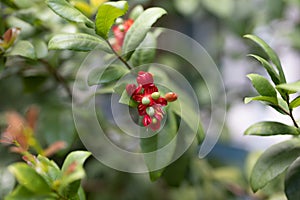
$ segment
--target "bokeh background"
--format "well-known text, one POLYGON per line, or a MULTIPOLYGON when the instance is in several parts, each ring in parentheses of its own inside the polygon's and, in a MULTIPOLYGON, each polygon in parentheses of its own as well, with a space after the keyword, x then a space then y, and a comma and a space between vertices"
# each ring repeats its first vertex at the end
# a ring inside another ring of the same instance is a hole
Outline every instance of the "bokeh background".
MULTIPOLYGON (((137 4, 141 4, 145 7, 158 6, 167 10, 168 15, 163 17, 156 25, 179 31, 198 41, 210 55, 218 67, 222 75, 227 95, 227 113, 226 122, 218 143, 210 154, 204 159, 198 159, 196 147, 192 148, 178 160, 170 166, 161 179, 155 182, 150 181, 147 174, 131 174, 120 172, 105 166, 92 158, 85 164, 87 176, 83 183, 88 199, 122 200, 149 199, 176 200, 245 199, 285 199, 279 189, 283 185, 271 185, 259 194, 254 195, 250 191, 247 178, 252 164, 259 152, 273 144, 288 138, 282 136, 266 137, 244 136, 243 132, 253 123, 264 120, 271 120, 280 121, 290 124, 289 118, 281 116, 271 109, 255 102, 244 105, 243 97, 256 95, 246 75, 255 72, 263 75, 267 75, 257 62, 246 56, 251 52, 260 51, 252 43, 243 38, 244 34, 250 33, 260 36, 277 52, 281 60, 288 82, 299 80, 300 72, 299 64, 300 60, 300 0, 162 0, 128 0, 131 7, 137 4)), ((77 149, 85 149, 78 136, 73 121, 70 103, 66 102, 67 95, 63 89, 45 70, 40 63, 25 61, 20 58, 15 58, 7 61, 6 70, 1 64, 0 81, 0 127, 1 133, 5 128, 5 112, 13 110, 23 113, 29 105, 36 104, 40 109, 39 124, 36 132, 43 144, 50 144, 58 140, 65 140, 69 147, 52 158, 61 164, 67 152, 77 149)), ((48 41, 55 33, 81 31, 77 27, 62 20, 46 7, 44 1, 38 0, 28 2, 15 0, 7 0, 0 3, 1 8, 0 19, 0 34, 9 27, 16 26, 23 28, 20 38, 24 39, 48 41), (8 7, 7 3, 17 5, 14 9, 8 7)), ((48 51, 52 65, 58 66, 57 70, 66 77, 71 85, 77 70, 88 54, 68 51, 59 52, 48 51)), ((0 200, 14 187, 15 182, 13 177, 6 168, 10 163, 20 160, 19 156, 8 151, 7 147, 0 145, 0 200)), ((192 84, 196 89, 200 103, 201 117, 205 128, 210 114, 210 98, 205 90, 206 86, 202 79, 191 76, 192 84)), ((165 63, 179 70, 187 76, 191 73, 183 61, 171 55, 157 53, 157 63, 165 63)), ((299 112, 295 115, 300 118, 299 112)))

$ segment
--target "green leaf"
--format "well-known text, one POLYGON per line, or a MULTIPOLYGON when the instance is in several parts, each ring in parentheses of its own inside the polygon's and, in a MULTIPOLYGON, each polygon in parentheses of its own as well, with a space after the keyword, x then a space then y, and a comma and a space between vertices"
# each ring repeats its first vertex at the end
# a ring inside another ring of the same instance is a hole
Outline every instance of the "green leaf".
POLYGON ((150 172, 149 174, 151 181, 155 181, 161 176, 165 166, 169 165, 173 157, 176 147, 176 142, 172 141, 177 133, 177 125, 176 118, 173 112, 169 111, 167 114, 168 116, 167 121, 165 125, 162 130, 150 137, 146 138, 141 138, 140 141, 141 148, 144 155, 144 159, 148 168, 150 172), (165 147, 163 151, 160 150, 165 147))
POLYGON ((122 93, 122 94, 119 100, 119 103, 127 105, 131 107, 137 107, 138 103, 131 99, 131 98, 128 94, 126 90, 125 89, 122 93))
POLYGON ((298 97, 291 101, 289 105, 289 109, 290 107, 292 109, 297 107, 300 106, 300 96, 298 96, 298 97))
POLYGON ((47 183, 42 177, 42 176, 37 173, 33 168, 24 163, 16 163, 14 164, 9 166, 9 171, 15 176, 19 183, 21 185, 25 187, 32 192, 33 192, 37 194, 46 194, 50 192, 51 192, 50 186, 47 183))
POLYGON ((82 13, 71 5, 70 3, 65 0, 46 0, 47 5, 57 14, 63 18, 69 21, 79 23, 84 23, 87 27, 92 28, 95 26, 93 22, 82 13))
POLYGON ((164 9, 156 7, 154 7, 146 10, 141 14, 139 16, 130 28, 126 34, 125 37, 122 49, 122 52, 126 54, 126 60, 129 60, 134 50, 139 46, 146 36, 149 31, 151 27, 159 18, 165 14, 167 13, 164 9))
POLYGON ((142 5, 138 5, 134 7, 130 13, 129 18, 129 19, 133 19, 135 21, 144 10, 143 6, 142 5))
POLYGON ((248 55, 252 57, 253 57, 259 61, 263 66, 266 70, 270 76, 274 84, 276 85, 280 84, 280 79, 278 74, 271 65, 270 63, 263 58, 259 56, 251 54, 248 55))
POLYGON ((295 82, 291 83, 277 85, 276 88, 285 90, 286 91, 289 93, 291 93, 300 92, 300 81, 295 82))
POLYGON ((256 163, 252 171, 250 179, 250 184, 254 192, 262 188, 275 178, 286 170, 300 155, 300 143, 299 139, 295 138, 294 139, 288 140, 274 145, 267 149, 261 156, 256 163))
POLYGON ((9 56, 20 56, 31 59, 36 59, 36 56, 34 46, 28 41, 20 40, 22 41, 17 42, 13 47, 7 54, 9 56))
POLYGON ((260 38, 254 35, 246 34, 248 35, 244 35, 244 37, 249 39, 253 41, 259 45, 265 52, 276 67, 279 73, 280 81, 280 83, 286 83, 286 79, 284 73, 279 59, 277 55, 269 45, 264 41, 260 38))
POLYGON ((54 198, 50 196, 55 196, 55 194, 43 195, 37 194, 29 190, 25 187, 21 185, 18 185, 13 191, 4 198, 4 200, 53 200, 54 198))
POLYGON ((80 187, 80 184, 81 180, 85 175, 84 168, 83 170, 83 165, 85 161, 91 154, 90 152, 84 151, 74 151, 69 154, 65 160, 62 167, 62 175, 63 173, 61 185, 59 189, 60 194, 64 195, 64 196, 69 198, 73 197, 77 194, 80 187))
POLYGON ((97 68, 91 71, 88 78, 88 84, 91 85, 96 85, 100 84, 109 83, 115 81, 119 79, 127 73, 129 72, 129 70, 122 66, 118 65, 112 65, 108 67, 104 69, 105 68, 97 68))
POLYGON ((264 96, 273 97, 277 97, 277 94, 275 89, 266 78, 260 75, 256 74, 248 74, 247 76, 251 81, 254 87, 260 95, 264 96))
POLYGON ((276 105, 278 105, 277 99, 276 97, 262 96, 258 96, 254 97, 247 97, 244 99, 244 103, 247 104, 252 101, 261 101, 276 105))
POLYGON ((40 59, 41 58, 43 58, 47 56, 48 54, 48 49, 46 44, 43 40, 37 39, 33 41, 33 45, 36 53, 36 57, 40 59))
POLYGON ((95 25, 96 23, 96 33, 103 38, 106 39, 108 38, 108 34, 111 28, 115 21, 115 19, 119 17, 124 15, 127 11, 128 9, 128 5, 127 1, 119 1, 115 2, 108 2, 101 5, 100 6, 97 13, 96 18, 95 25))
POLYGON ((58 34, 56 35, 50 40, 48 45, 49 49, 61 49, 61 50, 65 49, 79 51, 91 51, 97 48, 102 50, 108 53, 113 53, 108 45, 104 40, 94 36, 82 33, 67 33, 65 34, 58 34))
POLYGON ((300 159, 298 158, 288 169, 285 178, 285 193, 289 200, 291 200, 300 199, 300 192, 299 188, 300 182, 300 159))
POLYGON ((39 162, 38 168, 39 167, 45 170, 39 172, 39 173, 47 182, 50 185, 56 180, 61 178, 61 172, 59 168, 55 162, 53 161, 51 161, 46 157, 40 155, 39 154, 37 158, 39 162))
POLYGON ((244 134, 247 135, 258 135, 262 136, 279 135, 299 135, 300 133, 300 131, 296 128, 292 126, 289 126, 285 124, 277 122, 265 121, 267 122, 260 122, 255 124, 251 126, 246 130, 244 134))
POLYGON ((135 66, 139 66, 144 64, 151 63, 154 61, 156 50, 156 40, 155 35, 149 32, 144 40, 138 47, 133 54, 130 59, 134 67, 135 66))

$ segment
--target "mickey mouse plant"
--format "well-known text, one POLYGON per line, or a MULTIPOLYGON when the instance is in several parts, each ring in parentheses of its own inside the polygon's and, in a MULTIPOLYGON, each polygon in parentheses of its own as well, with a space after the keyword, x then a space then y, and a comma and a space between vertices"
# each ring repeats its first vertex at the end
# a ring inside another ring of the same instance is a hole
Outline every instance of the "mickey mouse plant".
MULTIPOLYGON (((171 91, 165 88, 161 88, 156 82, 157 78, 166 79, 170 78, 164 72, 156 67, 151 65, 155 58, 155 48, 157 44, 157 39, 159 31, 151 31, 151 26, 167 12, 163 9, 158 7, 152 7, 145 10, 140 4, 131 9, 130 13, 126 14, 129 9, 127 1, 106 2, 100 5, 97 10, 95 20, 92 20, 65 0, 46 0, 47 4, 56 14, 70 22, 77 24, 78 28, 84 26, 79 33, 62 33, 54 35, 49 41, 48 48, 54 50, 93 51, 95 48, 109 54, 101 59, 112 59, 107 63, 112 63, 100 73, 91 73, 88 81, 89 85, 100 85, 99 89, 96 94, 111 93, 117 93, 120 97, 119 103, 132 107, 137 108, 135 114, 139 119, 137 123, 148 131, 153 131, 154 133, 150 138, 142 138, 140 143, 142 152, 152 152, 158 150, 161 146, 169 143, 176 135, 179 125, 177 118, 181 118, 189 128, 193 129, 195 125, 199 126, 199 117, 187 103, 191 101, 189 95, 184 95, 184 100, 180 104, 176 101, 178 97, 177 93, 184 94, 185 92, 173 83, 172 88, 179 89, 176 91, 171 91), (119 84, 117 83, 121 78, 130 73, 136 77, 136 83, 130 82, 119 84), (147 64, 149 65, 141 70, 137 67, 147 64), (185 104, 185 112, 181 112, 182 104, 185 104), (162 127, 162 119, 166 119, 166 123, 162 127), (102 74, 100 78, 97 74, 102 74)), ((155 166, 155 161, 160 160, 171 161, 175 152, 175 147, 173 152, 169 152, 163 155, 157 154, 154 159, 144 158, 149 169, 151 180, 155 180, 161 176, 164 169, 154 170, 148 166, 155 166)), ((203 134, 201 126, 199 127, 198 133, 203 134)))
POLYGON ((299 94, 300 90, 300 81, 289 83, 286 82, 286 78, 279 59, 276 53, 259 37, 252 35, 246 35, 243 37, 250 39, 260 46, 267 55, 268 59, 266 59, 258 55, 250 54, 251 57, 253 57, 260 62, 267 72, 271 79, 272 83, 266 78, 258 74, 249 74, 248 77, 251 81, 259 96, 245 98, 245 103, 249 103, 251 101, 259 101, 273 108, 280 113, 290 118, 291 124, 288 125, 280 122, 270 121, 259 122, 251 126, 245 131, 245 135, 271 136, 276 135, 290 135, 293 137, 286 141, 274 145, 267 149, 259 158, 253 168, 250 178, 250 183, 253 191, 255 192, 265 187, 277 177, 282 174, 285 176, 284 189, 287 198, 291 200, 300 199, 299 181, 300 175, 300 144, 299 133, 300 135, 299 122, 295 119, 294 110, 300 106, 300 98, 299 94))

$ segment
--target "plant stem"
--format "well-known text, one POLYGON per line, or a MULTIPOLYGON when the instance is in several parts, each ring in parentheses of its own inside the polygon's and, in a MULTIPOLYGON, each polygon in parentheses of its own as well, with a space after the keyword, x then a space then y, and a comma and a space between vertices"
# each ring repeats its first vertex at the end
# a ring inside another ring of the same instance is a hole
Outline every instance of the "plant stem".
POLYGON ((55 68, 50 65, 50 63, 45 60, 41 59, 39 61, 44 64, 45 67, 50 74, 54 77, 56 81, 62 85, 62 86, 66 91, 70 100, 72 100, 73 97, 72 92, 66 80, 55 68))
POLYGON ((132 67, 128 64, 130 63, 128 63, 117 53, 109 42, 108 40, 105 40, 111 49, 112 51, 125 66, 130 70, 134 67, 132 67))
POLYGON ((298 128, 299 128, 299 127, 293 115, 293 112, 292 111, 294 110, 290 109, 289 112, 290 110, 289 115, 293 122, 295 127, 298 128))

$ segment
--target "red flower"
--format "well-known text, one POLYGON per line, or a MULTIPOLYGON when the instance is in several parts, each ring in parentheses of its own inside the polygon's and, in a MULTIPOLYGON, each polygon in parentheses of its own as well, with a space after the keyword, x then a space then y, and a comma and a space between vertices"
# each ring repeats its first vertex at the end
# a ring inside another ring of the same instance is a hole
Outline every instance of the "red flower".
POLYGON ((115 40, 113 44, 113 47, 115 51, 119 52, 121 51, 125 36, 127 32, 133 23, 134 21, 131 19, 129 19, 118 25, 113 26, 112 30, 115 37, 115 40))
POLYGON ((158 89, 154 83, 153 76, 150 72, 139 71, 136 79, 138 86, 134 84, 129 84, 126 86, 126 90, 133 100, 137 102, 138 106, 137 105, 139 115, 143 117, 143 124, 146 128, 148 126, 154 131, 159 130, 164 113, 162 107, 167 105, 167 100, 161 96, 158 89))

